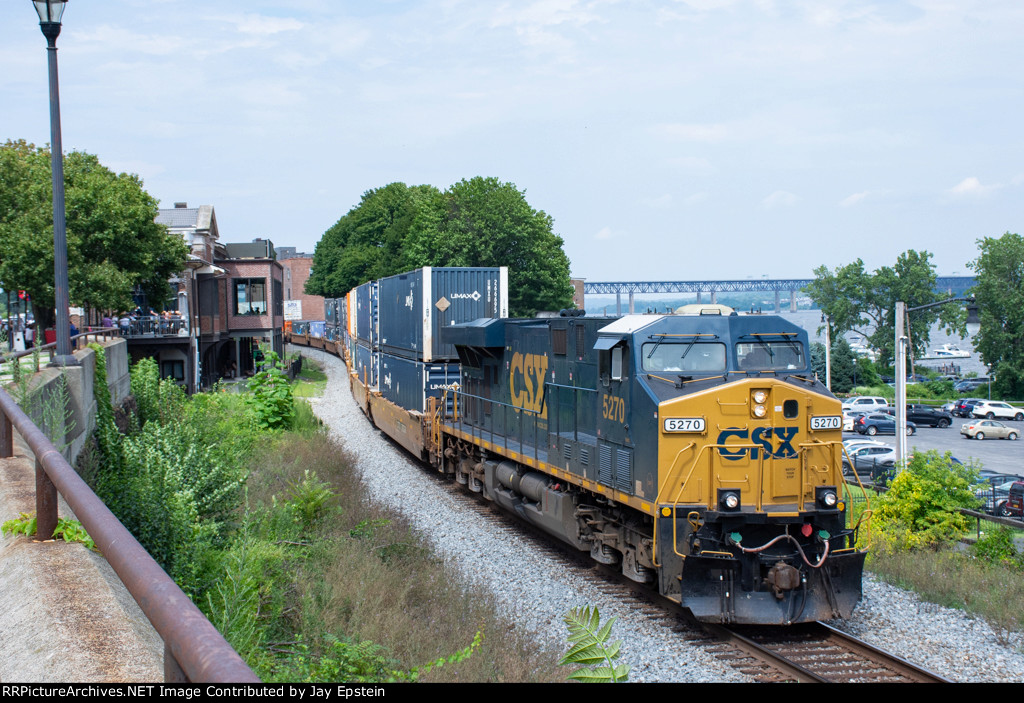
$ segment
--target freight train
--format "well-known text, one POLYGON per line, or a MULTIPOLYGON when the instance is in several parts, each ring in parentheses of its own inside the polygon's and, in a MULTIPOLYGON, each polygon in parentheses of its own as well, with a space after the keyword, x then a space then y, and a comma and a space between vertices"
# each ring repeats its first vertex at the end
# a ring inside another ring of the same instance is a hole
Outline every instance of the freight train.
POLYGON ((811 373, 807 332, 775 315, 741 315, 721 306, 695 306, 678 314, 593 318, 566 311, 556 318, 507 319, 507 276, 504 269, 426 269, 366 284, 329 304, 326 338, 292 335, 291 342, 325 348, 347 360, 353 394, 373 423, 414 455, 466 487, 636 581, 651 585, 704 621, 776 625, 849 617, 860 598, 865 551, 856 545, 861 523, 851 525, 843 492, 840 404, 811 373))

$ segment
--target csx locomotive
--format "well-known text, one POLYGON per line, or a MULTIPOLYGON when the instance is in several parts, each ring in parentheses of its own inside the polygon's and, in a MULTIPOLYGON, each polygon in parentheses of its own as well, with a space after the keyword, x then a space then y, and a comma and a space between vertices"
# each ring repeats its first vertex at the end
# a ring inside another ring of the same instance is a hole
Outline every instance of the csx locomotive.
MULTIPOLYGON (((350 375, 354 394, 374 423, 397 441, 468 488, 639 582, 648 583, 704 621, 779 625, 849 616, 860 598, 865 551, 856 547, 858 526, 849 526, 843 495, 840 404, 810 372, 807 333, 777 315, 739 315, 725 308, 697 306, 695 313, 608 318, 484 319, 442 327, 441 340, 457 349, 458 362, 422 375, 424 389, 413 402, 395 403, 380 392, 383 375, 371 386, 366 369, 350 375)), ((350 341, 337 343, 345 357, 355 346, 350 341)))

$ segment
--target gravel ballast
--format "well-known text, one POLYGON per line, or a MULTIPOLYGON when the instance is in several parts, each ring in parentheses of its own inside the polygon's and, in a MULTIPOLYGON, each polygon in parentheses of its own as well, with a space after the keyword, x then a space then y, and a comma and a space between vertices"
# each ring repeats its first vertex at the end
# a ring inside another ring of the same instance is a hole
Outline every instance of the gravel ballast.
MULTIPOLYGON (((620 660, 631 665, 630 681, 644 682, 743 682, 751 680, 698 647, 690 644, 664 626, 651 621, 566 567, 564 560, 540 551, 516 530, 493 521, 483 521, 424 474, 424 469, 371 426, 351 396, 346 368, 339 358, 302 347, 300 353, 323 363, 329 380, 323 397, 311 400, 315 413, 355 457, 372 497, 400 512, 469 580, 495 592, 510 618, 562 650, 567 632, 561 617, 571 608, 585 605, 598 606, 603 619, 618 616, 611 637, 623 640, 620 660)), ((1006 647, 986 623, 955 610, 920 602, 914 594, 865 577, 864 598, 851 619, 830 624, 955 681, 1014 682, 1024 680, 1024 639, 1015 633, 1006 647)))

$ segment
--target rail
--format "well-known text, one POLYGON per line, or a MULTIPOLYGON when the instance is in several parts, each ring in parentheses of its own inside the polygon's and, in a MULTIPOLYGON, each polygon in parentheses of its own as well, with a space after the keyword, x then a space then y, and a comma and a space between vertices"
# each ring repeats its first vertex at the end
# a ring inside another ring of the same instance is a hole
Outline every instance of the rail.
MULTIPOLYGON (((4 355, 0 355, 0 364, 6 363, 14 360, 32 356, 38 352, 47 351, 50 361, 54 358, 57 344, 55 341, 47 344, 35 346, 23 351, 9 353, 4 355)), ((118 336, 118 330, 115 326, 106 328, 90 329, 85 332, 80 333, 71 337, 73 351, 78 345, 78 340, 86 340, 90 337, 97 339, 101 338, 105 340, 118 336)), ((33 371, 38 372, 40 368, 36 367, 33 371)))
POLYGON ((85 483, 54 446, 5 390, 0 389, 0 459, 13 457, 13 429, 17 430, 35 456, 37 525, 37 540, 52 539, 57 522, 57 494, 62 495, 102 553, 165 643, 164 672, 166 682, 234 682, 257 683, 259 679, 199 610, 85 483))

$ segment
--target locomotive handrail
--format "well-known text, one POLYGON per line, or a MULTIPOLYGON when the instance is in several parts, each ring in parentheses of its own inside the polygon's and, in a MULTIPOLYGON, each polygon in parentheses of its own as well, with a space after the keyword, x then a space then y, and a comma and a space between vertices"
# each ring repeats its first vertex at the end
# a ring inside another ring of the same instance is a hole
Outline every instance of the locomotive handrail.
MULTIPOLYGON (((673 532, 673 551, 678 557, 687 558, 678 550, 677 513, 679 506, 679 496, 686 483, 685 479, 675 484, 675 494, 670 498, 663 493, 673 485, 673 478, 677 472, 681 472, 683 467, 679 459, 683 453, 697 445, 694 441, 679 450, 669 470, 669 474, 665 482, 665 488, 656 496, 656 504, 666 502, 671 504, 673 532)), ((696 469, 706 449, 709 453, 708 497, 704 505, 710 510, 711 489, 714 484, 714 451, 725 449, 753 449, 761 446, 753 443, 748 444, 733 443, 729 444, 706 444, 701 447, 690 464, 690 475, 696 469)), ((804 459, 811 448, 829 445, 839 445, 845 454, 845 448, 841 443, 833 440, 829 442, 798 443, 798 454, 801 460, 801 473, 799 479, 800 486, 797 499, 798 511, 805 510, 804 481, 804 459)), ((758 484, 756 488, 755 511, 763 512, 764 474, 764 456, 758 458, 758 484)), ((657 554, 657 532, 655 528, 653 551, 657 554)), ((854 470, 855 477, 860 485, 859 477, 854 470)), ((866 512, 870 513, 870 501, 866 512)), ((862 514, 858 527, 863 519, 862 514)), ((655 561, 655 566, 661 566, 655 561)))

